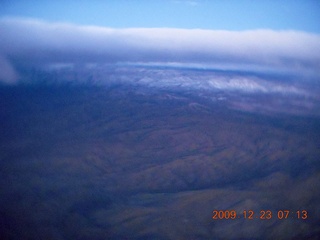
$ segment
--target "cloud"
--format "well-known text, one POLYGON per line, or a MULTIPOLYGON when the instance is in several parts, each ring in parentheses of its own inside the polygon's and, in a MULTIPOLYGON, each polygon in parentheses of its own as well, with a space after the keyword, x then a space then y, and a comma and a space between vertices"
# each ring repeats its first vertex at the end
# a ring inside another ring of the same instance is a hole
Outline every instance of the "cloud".
POLYGON ((18 74, 16 72, 13 68, 11 64, 7 61, 7 59, 0 55, 0 82, 5 82, 3 83, 11 84, 16 82, 18 78, 18 74))
POLYGON ((1 37, 0 42, 0 52, 5 60, 0 61, 1 68, 5 67, 7 73, 1 75, 6 82, 13 78, 13 68, 9 64, 9 60, 15 65, 21 65, 40 66, 60 63, 64 64, 73 63, 116 63, 120 62, 141 63, 147 63, 154 62, 166 64, 170 63, 191 64, 198 64, 205 67, 218 65, 222 68, 244 69, 245 68, 293 72, 301 74, 307 74, 320 75, 320 35, 294 31, 255 30, 249 31, 220 31, 196 29, 146 28, 117 29, 93 26, 82 26, 63 23, 50 23, 33 19, 25 19, 3 18, 0 22, 1 37))

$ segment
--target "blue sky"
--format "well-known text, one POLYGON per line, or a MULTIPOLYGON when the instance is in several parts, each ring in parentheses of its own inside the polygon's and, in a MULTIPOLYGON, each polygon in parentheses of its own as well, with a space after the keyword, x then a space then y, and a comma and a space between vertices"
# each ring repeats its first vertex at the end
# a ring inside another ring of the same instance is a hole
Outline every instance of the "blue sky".
POLYGON ((316 0, 261 0, 257 1, 251 0, 226 0, 222 1, 206 0, 142 0, 138 1, 132 0, 115 0, 103 1, 93 0, 89 1, 81 0, 76 1, 60 0, 51 1, 47 0, 2 0, 0 4, 0 16, 23 17, 29 17, 54 22, 66 22, 83 25, 95 25, 118 28, 147 27, 145 28, 156 27, 183 28, 191 29, 194 28, 218 30, 243 30, 262 29, 285 30, 296 30, 316 33, 320 33, 320 1, 316 0))

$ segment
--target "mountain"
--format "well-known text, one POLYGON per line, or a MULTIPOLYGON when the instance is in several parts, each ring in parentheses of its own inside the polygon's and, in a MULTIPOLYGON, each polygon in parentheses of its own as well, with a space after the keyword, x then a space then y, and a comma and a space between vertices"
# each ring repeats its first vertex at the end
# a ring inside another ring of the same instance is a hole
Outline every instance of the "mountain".
POLYGON ((122 66, 114 68, 101 66, 92 68, 60 68, 26 72, 21 83, 14 85, 4 85, 0 87, 1 131, 0 138, 1 158, 0 233, 3 239, 221 239, 317 239, 320 233, 319 187, 320 183, 320 133, 318 84, 311 82, 303 82, 287 77, 261 73, 227 72, 212 70, 122 66), (236 219, 213 219, 215 211, 237 211, 236 219), (287 217, 280 215, 286 210, 290 211, 287 217), (248 216, 254 212, 253 219, 248 216))

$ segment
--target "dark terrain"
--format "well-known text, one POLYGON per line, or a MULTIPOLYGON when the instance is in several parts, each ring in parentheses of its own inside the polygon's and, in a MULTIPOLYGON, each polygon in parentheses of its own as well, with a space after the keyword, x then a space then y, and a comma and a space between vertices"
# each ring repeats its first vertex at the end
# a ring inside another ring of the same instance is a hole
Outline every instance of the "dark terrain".
POLYGON ((116 84, 109 86, 90 85, 86 83, 72 84, 56 84, 34 83, 0 87, 0 182, 0 229, 1 239, 317 239, 320 234, 320 123, 318 115, 291 115, 287 113, 266 114, 232 108, 224 101, 212 101, 191 91, 157 89, 127 84, 116 84), (242 218, 243 210, 253 210, 258 214, 260 210, 270 210, 274 212, 284 209, 294 212, 298 210, 308 210, 308 218, 304 220, 292 215, 287 219, 278 220, 275 215, 269 220, 254 219, 212 220, 213 209, 222 210, 236 210, 242 218))

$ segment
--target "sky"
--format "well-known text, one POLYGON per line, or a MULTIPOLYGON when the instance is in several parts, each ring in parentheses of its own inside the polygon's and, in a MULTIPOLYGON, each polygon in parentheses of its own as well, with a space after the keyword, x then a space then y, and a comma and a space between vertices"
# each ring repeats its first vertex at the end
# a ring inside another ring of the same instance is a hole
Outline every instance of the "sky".
POLYGON ((261 0, 257 1, 251 0, 141 0, 112 0, 106 1, 90 0, 77 0, 79 1, 61 0, 52 1, 46 0, 2 0, 0 4, 0 16, 11 16, 35 18, 56 22, 66 22, 83 25, 95 25, 115 28, 150 27, 189 28, 194 28, 218 30, 230 30, 234 31, 243 30, 262 29, 285 30, 296 30, 319 33, 320 31, 320 1, 316 0, 261 0))
POLYGON ((111 1, 75 1, 1 0, 0 5, 0 81, 9 83, 17 81, 20 77, 18 69, 22 67, 47 66, 58 64, 115 63, 193 65, 226 69, 239 69, 283 72, 292 72, 296 74, 320 76, 320 1, 313 0, 271 1, 227 0, 223 1, 197 0, 128 1, 123 0, 111 1))

